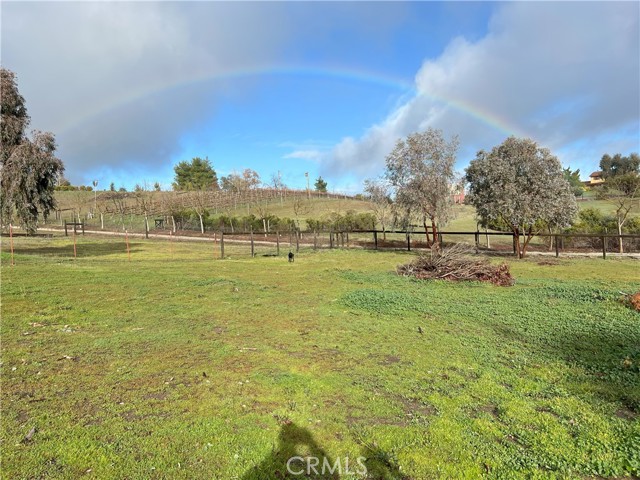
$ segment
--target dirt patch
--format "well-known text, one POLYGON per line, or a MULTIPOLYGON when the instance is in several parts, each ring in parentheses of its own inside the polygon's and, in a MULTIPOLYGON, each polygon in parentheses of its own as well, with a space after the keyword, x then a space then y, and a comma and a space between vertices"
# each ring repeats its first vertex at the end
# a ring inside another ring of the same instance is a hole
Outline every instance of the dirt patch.
POLYGON ((536 264, 542 266, 557 266, 561 264, 562 263, 556 260, 540 260, 536 262, 536 264))
POLYGON ((489 404, 481 406, 477 409, 479 412, 483 412, 488 414, 495 418, 499 418, 499 410, 497 406, 493 404, 489 404))
POLYGON ((387 366, 399 363, 401 361, 400 357, 392 355, 387 355, 377 364, 387 366))
POLYGON ((143 398, 147 400, 157 400, 162 401, 166 399, 168 395, 168 393, 164 392, 155 392, 151 393, 145 394, 143 398))
POLYGON ((619 418, 626 420, 631 421, 635 420, 638 416, 638 414, 632 410, 626 407, 625 407, 618 409, 615 414, 619 418))
POLYGON ((410 417, 420 417, 433 416, 437 414, 437 409, 432 405, 426 404, 419 400, 415 399, 410 399, 398 396, 396 400, 400 402, 406 415, 410 417))
POLYGON ((546 407, 540 407, 535 409, 539 412, 548 414, 556 418, 560 418, 560 415, 559 415, 550 409, 546 407))

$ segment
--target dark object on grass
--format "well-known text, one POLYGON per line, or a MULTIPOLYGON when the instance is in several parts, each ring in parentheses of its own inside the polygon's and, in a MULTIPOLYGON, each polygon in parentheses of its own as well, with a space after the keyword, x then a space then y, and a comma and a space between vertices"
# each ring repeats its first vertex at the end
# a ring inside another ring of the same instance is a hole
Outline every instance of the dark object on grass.
POLYGON ((288 261, 291 262, 289 263, 294 262, 294 254, 293 252, 289 252, 288 255, 288 261))
POLYGON ((34 434, 35 434, 36 430, 35 426, 34 428, 33 426, 30 431, 27 434, 22 440, 22 443, 27 443, 31 441, 34 434))
POLYGON ((473 250, 471 246, 463 244, 456 244, 439 252, 433 252, 429 254, 420 256, 410 263, 398 266, 397 273, 404 276, 412 276, 419 279, 438 279, 456 281, 485 281, 501 286, 512 286, 516 280, 510 275, 508 264, 494 265, 487 259, 470 258, 473 250))
POLYGON ((421 327, 419 325, 418 327, 418 333, 423 334, 423 331, 421 327))

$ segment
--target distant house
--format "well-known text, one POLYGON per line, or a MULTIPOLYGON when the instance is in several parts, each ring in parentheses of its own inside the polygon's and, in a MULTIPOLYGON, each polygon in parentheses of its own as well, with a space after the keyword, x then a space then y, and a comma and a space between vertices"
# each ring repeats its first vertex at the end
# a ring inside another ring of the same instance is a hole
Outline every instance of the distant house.
POLYGON ((589 175, 589 180, 584 182, 585 186, 589 187, 599 185, 605 182, 602 171, 595 171, 589 175))

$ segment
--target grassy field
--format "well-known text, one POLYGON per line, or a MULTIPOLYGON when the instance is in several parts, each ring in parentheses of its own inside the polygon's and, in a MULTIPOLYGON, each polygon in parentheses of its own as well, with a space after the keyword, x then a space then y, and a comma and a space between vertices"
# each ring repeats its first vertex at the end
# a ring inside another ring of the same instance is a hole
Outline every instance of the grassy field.
POLYGON ((16 266, 10 267, 6 241, 2 246, 2 478, 258 479, 306 478, 286 475, 286 460, 296 455, 342 460, 342 478, 401 479, 574 479, 640 476, 640 315, 619 302, 620 293, 640 290, 639 261, 586 259, 548 262, 508 260, 518 283, 512 287, 415 281, 394 275, 395 266, 413 258, 407 253, 344 250, 302 251, 291 265, 285 258, 234 256, 234 246, 227 247, 232 259, 216 260, 210 244, 133 241, 129 263, 122 239, 80 238, 75 261, 68 239, 16 239, 16 266), (356 458, 363 457, 369 476, 360 475, 356 458), (346 457, 351 463, 350 474, 343 471, 346 457))

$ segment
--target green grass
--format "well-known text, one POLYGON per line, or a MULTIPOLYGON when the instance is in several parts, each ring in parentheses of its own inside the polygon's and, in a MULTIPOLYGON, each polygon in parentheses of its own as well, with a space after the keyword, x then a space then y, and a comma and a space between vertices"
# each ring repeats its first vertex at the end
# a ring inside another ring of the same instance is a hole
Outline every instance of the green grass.
POLYGON ((226 246, 231 259, 214 260, 216 249, 210 244, 132 241, 132 262, 128 262, 123 239, 79 238, 77 260, 68 239, 16 239, 16 266, 10 267, 6 241, 2 246, 2 478, 152 478, 279 479, 288 456, 314 454, 336 459, 365 457, 370 479, 544 478, 592 478, 640 475, 640 315, 619 303, 620 293, 640 290, 637 260, 566 259, 555 265, 541 265, 534 260, 509 261, 518 283, 510 289, 475 283, 420 282, 394 275, 394 267, 413 258, 409 253, 334 250, 317 252, 302 251, 291 265, 282 258, 240 256, 240 247, 226 246), (32 441, 21 441, 34 426, 32 441))

